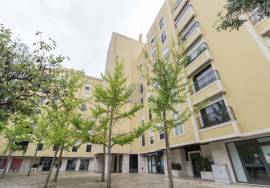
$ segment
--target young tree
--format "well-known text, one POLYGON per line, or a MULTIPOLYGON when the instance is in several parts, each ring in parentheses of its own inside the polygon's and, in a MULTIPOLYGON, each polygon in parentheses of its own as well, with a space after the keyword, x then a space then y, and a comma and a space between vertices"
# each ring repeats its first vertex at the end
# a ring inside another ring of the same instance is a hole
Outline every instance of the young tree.
POLYGON ((58 74, 59 68, 65 58, 60 55, 58 56, 54 55, 54 51, 56 47, 56 43, 51 39, 49 38, 48 42, 41 39, 41 32, 37 32, 38 42, 35 43, 29 48, 18 39, 12 36, 12 32, 1 24, 0 27, 0 96, 0 121, 5 122, 8 118, 8 116, 17 112, 29 115, 35 110, 39 103, 40 99, 51 95, 50 90, 51 85, 54 83, 55 78, 55 74, 58 74))
MULTIPOLYGON (((2 174, 1 178, 5 178, 4 177, 8 169, 9 164, 11 161, 11 156, 14 151, 24 149, 23 152, 26 152, 25 148, 22 148, 20 144, 23 141, 29 141, 30 139, 30 135, 32 131, 32 122, 29 117, 21 114, 16 113, 9 117, 8 124, 8 125, 3 127, 2 134, 6 142, 6 147, 4 153, 4 157, 6 153, 8 153, 2 174)), ((2 159, 2 163, 4 162, 2 159)))
POLYGON ((145 125, 126 133, 120 133, 116 134, 114 130, 116 125, 120 120, 132 118, 139 109, 141 109, 141 105, 137 104, 133 105, 128 103, 133 91, 131 88, 126 85, 127 78, 125 76, 123 72, 123 65, 117 58, 114 70, 112 73, 108 72, 104 75, 102 77, 106 84, 102 85, 96 86, 94 92, 94 96, 95 106, 94 111, 96 117, 101 117, 101 129, 103 130, 101 136, 99 137, 103 145, 106 145, 107 151, 107 188, 111 188, 111 154, 112 148, 116 145, 123 145, 128 144, 132 142, 137 138, 142 135, 149 126, 145 125), (124 107, 128 107, 129 107, 127 111, 124 111, 124 107))
POLYGON ((30 176, 31 175, 32 167, 33 163, 36 158, 39 148, 40 145, 43 144, 48 136, 48 124, 49 124, 46 112, 42 107, 40 113, 33 116, 32 118, 34 123, 33 132, 31 136, 31 142, 35 144, 36 146, 34 155, 31 159, 28 171, 27 176, 30 176))
POLYGON ((218 22, 216 24, 216 28, 218 31, 225 30, 237 30, 247 21, 245 17, 243 15, 248 13, 252 13, 254 10, 258 10, 257 11, 258 16, 264 17, 266 16, 270 16, 270 1, 268 0, 247 0, 243 1, 235 0, 227 0, 227 2, 225 6, 223 11, 219 12, 218 16, 219 18, 218 22))
POLYGON ((47 108, 47 116, 49 123, 48 129, 47 146, 57 146, 54 155, 53 161, 46 179, 44 186, 44 188, 47 188, 51 174, 58 152, 60 151, 56 166, 56 171, 54 181, 57 181, 60 167, 61 166, 62 158, 63 151, 69 151, 70 147, 76 144, 78 140, 78 136, 75 128, 72 123, 73 119, 79 115, 79 108, 83 101, 77 94, 79 90, 84 82, 84 78, 82 73, 72 72, 64 72, 59 81, 60 83, 60 87, 58 91, 55 95, 55 99, 51 102, 47 108))
POLYGON ((146 63, 142 67, 142 73, 146 78, 149 84, 150 91, 151 95, 149 98, 149 108, 154 112, 154 116, 152 120, 152 125, 156 130, 163 131, 165 136, 165 142, 167 165, 168 176, 169 182, 169 187, 172 188, 174 187, 172 175, 170 146, 169 137, 171 129, 175 128, 176 125, 183 124, 187 121, 191 114, 188 108, 184 108, 182 104, 186 103, 186 97, 188 85, 185 80, 185 66, 187 63, 187 59, 183 52, 183 49, 179 47, 171 47, 169 52, 169 56, 165 58, 161 54, 159 46, 157 46, 157 54, 156 58, 152 60, 149 58, 147 52, 145 55, 146 63), (178 116, 173 118, 172 113, 178 113, 178 116), (181 106, 181 112, 179 112, 179 106, 181 106))

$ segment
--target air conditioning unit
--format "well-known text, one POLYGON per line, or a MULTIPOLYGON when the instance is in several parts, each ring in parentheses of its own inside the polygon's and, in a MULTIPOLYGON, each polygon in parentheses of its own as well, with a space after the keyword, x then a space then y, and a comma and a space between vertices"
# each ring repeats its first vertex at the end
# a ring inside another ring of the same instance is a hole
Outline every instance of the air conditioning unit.
POLYGON ((229 171, 227 165, 223 164, 213 164, 212 167, 212 169, 215 181, 221 183, 232 183, 229 171))

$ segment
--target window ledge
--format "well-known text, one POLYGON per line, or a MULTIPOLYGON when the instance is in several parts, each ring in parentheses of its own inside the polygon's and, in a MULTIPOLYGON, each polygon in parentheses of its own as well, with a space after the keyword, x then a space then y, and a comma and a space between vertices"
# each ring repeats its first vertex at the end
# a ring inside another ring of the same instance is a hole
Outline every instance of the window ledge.
POLYGON ((236 122, 234 121, 230 120, 232 121, 230 121, 223 123, 215 125, 210 127, 204 128, 199 129, 199 132, 204 132, 215 129, 219 128, 233 124, 233 122, 236 122))
POLYGON ((201 93, 209 88, 219 81, 220 80, 215 80, 215 81, 204 87, 198 91, 197 91, 190 96, 194 96, 200 93, 201 93))

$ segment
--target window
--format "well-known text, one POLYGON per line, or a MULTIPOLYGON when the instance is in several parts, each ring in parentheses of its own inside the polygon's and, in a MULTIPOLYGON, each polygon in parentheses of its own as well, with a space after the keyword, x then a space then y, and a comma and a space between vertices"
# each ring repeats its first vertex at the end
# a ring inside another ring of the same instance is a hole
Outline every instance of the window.
POLYGON ((270 48, 270 31, 268 31, 264 36, 264 38, 270 48))
POLYGON ((255 9, 253 13, 251 14, 249 18, 252 24, 255 25, 260 22, 266 17, 263 12, 259 9, 255 9))
POLYGON ((214 70, 213 70, 211 65, 208 66, 201 71, 196 75, 193 78, 194 87, 195 91, 198 91, 215 81, 217 79, 215 74, 214 70))
POLYGON ((160 126, 159 129, 159 139, 162 140, 165 138, 165 134, 163 128, 163 126, 160 126))
POLYGON ((228 112, 227 108, 223 100, 221 100, 201 110, 200 111, 202 123, 202 128, 213 126, 219 124, 230 121, 231 119, 228 112))
POLYGON ((163 57, 166 59, 170 58, 169 57, 169 48, 167 46, 164 50, 163 48, 163 57))
POLYGON ((17 148, 15 149, 20 150, 26 151, 28 147, 29 141, 21 141, 23 142, 16 143, 17 148))
POLYGON ((204 42, 203 42, 202 38, 199 38, 192 46, 188 51, 186 55, 187 55, 187 58, 188 64, 192 63, 194 60, 208 48, 207 44, 204 42))
POLYGON ((152 128, 150 128, 149 132, 150 144, 154 144, 154 133, 152 128))
POLYGON ((55 151, 59 149, 59 146, 58 145, 54 145, 53 147, 53 151, 55 151))
POLYGON ((145 104, 144 103, 144 99, 142 97, 141 99, 141 105, 145 104))
POLYGON ((43 150, 43 146, 45 146, 41 143, 37 145, 37 150, 39 151, 43 150))
POLYGON ((161 35, 161 39, 162 43, 165 43, 167 38, 165 30, 161 35))
POLYGON ((181 1, 182 3, 182 0, 176 0, 176 2, 174 6, 173 11, 175 11, 178 7, 181 1))
POLYGON ((178 121, 179 116, 179 112, 174 112, 173 114, 173 118, 176 124, 174 130, 176 136, 179 136, 183 134, 183 128, 181 123, 179 122, 178 121))
POLYGON ((73 146, 72 148, 72 152, 77 152, 78 148, 78 146, 73 146))
POLYGON ((141 142, 142 146, 145 146, 145 135, 142 135, 141 138, 141 142))
POLYGON ((198 29, 199 24, 195 19, 194 17, 187 25, 180 34, 180 39, 183 41, 187 40, 195 30, 197 27, 198 29))
POLYGON ((85 86, 85 91, 89 91, 88 92, 90 91, 90 87, 89 86, 85 86))
POLYGON ((164 27, 164 21, 163 17, 162 17, 159 23, 160 30, 161 29, 164 27))
POLYGON ((140 93, 142 94, 144 90, 143 84, 141 84, 140 87, 140 93))
POLYGON ((150 109, 149 112, 149 120, 152 120, 152 113, 150 109))
POLYGON ((192 9, 192 6, 187 2, 180 12, 178 14, 175 19, 175 21, 177 28, 181 23, 183 19, 184 21, 184 17, 185 18, 187 14, 185 14, 189 12, 188 11, 192 9))
POLYGON ((91 152, 92 146, 91 144, 87 144, 86 147, 86 152, 91 152))
POLYGON ((81 111, 84 112, 88 109, 87 108, 86 104, 82 104, 81 107, 81 111))
POLYGON ((157 54, 156 49, 157 48, 152 48, 151 51, 151 55, 153 59, 156 59, 157 54))
POLYGON ((155 41, 155 37, 153 36, 152 35, 150 42, 152 45, 153 45, 155 41))

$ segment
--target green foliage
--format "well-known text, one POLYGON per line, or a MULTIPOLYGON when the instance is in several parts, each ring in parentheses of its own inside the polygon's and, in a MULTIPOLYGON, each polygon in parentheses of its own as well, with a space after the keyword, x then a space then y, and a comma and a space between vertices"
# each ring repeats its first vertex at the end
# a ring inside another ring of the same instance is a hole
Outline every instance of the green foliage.
POLYGON ((182 48, 172 45, 170 48, 169 56, 165 59, 160 52, 159 46, 157 46, 157 57, 153 60, 150 59, 146 53, 145 57, 146 61, 142 68, 142 73, 147 80, 149 84, 150 97, 149 98, 149 108, 154 112, 155 116, 152 121, 153 127, 158 130, 162 129, 162 130, 166 129, 169 130, 175 127, 176 125, 185 123, 191 115, 191 113, 188 108, 182 108, 178 116, 173 118, 172 115, 174 112, 178 112, 179 105, 186 103, 187 94, 188 90, 188 84, 185 78, 185 67, 188 63, 182 48), (159 125, 167 125, 165 127, 159 125))
POLYGON ((200 169, 200 171, 212 171, 212 166, 211 168, 212 162, 210 158, 205 156, 201 156, 199 161, 197 162, 200 169))
POLYGON ((101 133, 95 137, 95 141, 106 144, 109 147, 113 147, 115 145, 123 145, 128 144, 132 142, 141 135, 142 135, 148 125, 142 126, 127 133, 121 133, 117 134, 112 130, 117 122, 124 119, 129 119, 134 117, 135 113, 143 107, 139 104, 130 105, 129 100, 134 90, 126 85, 127 78, 124 74, 123 69, 123 64, 117 58, 115 67, 112 73, 108 72, 104 75, 102 75, 103 80, 105 81, 105 85, 96 86, 94 92, 94 96, 95 106, 92 111, 93 116, 97 119, 97 127, 96 131, 101 133), (112 135, 110 139, 109 133, 109 127, 111 123, 112 129, 111 131, 112 135), (129 107, 127 111, 122 111, 128 104, 129 107), (109 140, 113 142, 110 146, 107 144, 109 140))
POLYGON ((31 134, 33 130, 32 129, 32 125, 33 123, 29 117, 22 114, 20 114, 16 113, 9 117, 8 124, 7 126, 3 126, 2 133, 1 133, 3 136, 6 142, 6 148, 4 152, 5 155, 7 151, 8 152, 12 153, 15 150, 23 149, 17 144, 23 141, 29 141, 30 139, 31 134))
POLYGON ((41 39, 42 32, 37 32, 38 42, 35 43, 29 48, 18 39, 14 39, 10 30, 1 25, 0 26, 0 121, 6 121, 11 114, 18 113, 22 113, 27 115, 31 115, 39 105, 41 100, 53 96, 51 92, 57 76, 59 72, 59 68, 61 64, 65 59, 62 55, 57 56, 53 54, 56 47, 56 43, 50 37, 47 42, 41 39))
POLYGON ((80 136, 76 129, 72 123, 75 117, 79 116, 79 109, 80 105, 84 103, 84 100, 80 99, 77 95, 78 90, 81 88, 84 81, 83 73, 81 73, 70 71, 64 71, 59 78, 58 84, 59 83, 58 89, 55 93, 54 98, 46 107, 46 112, 41 120, 41 124, 43 123, 48 124, 48 135, 45 143, 48 148, 54 145, 58 145, 65 150, 69 150, 71 146, 75 144, 80 136))
POLYGON ((270 14, 270 4, 269 0, 227 0, 227 2, 225 6, 224 5, 224 10, 220 12, 219 13, 218 15, 219 19, 215 26, 218 31, 227 30, 237 30, 247 21, 243 14, 246 14, 251 13, 255 10, 259 11, 258 12, 258 15, 263 17, 265 16, 269 16, 270 14))

